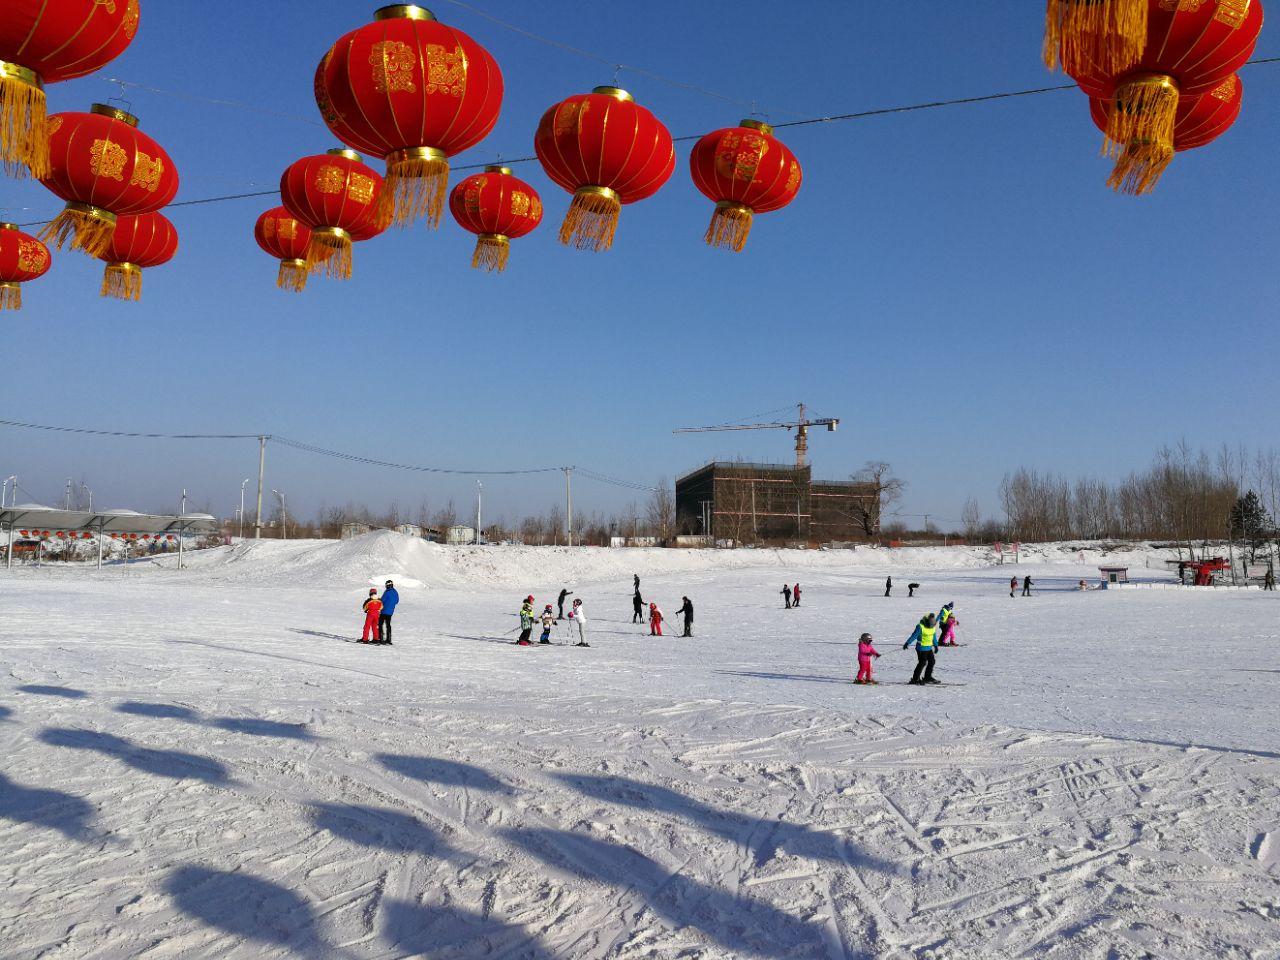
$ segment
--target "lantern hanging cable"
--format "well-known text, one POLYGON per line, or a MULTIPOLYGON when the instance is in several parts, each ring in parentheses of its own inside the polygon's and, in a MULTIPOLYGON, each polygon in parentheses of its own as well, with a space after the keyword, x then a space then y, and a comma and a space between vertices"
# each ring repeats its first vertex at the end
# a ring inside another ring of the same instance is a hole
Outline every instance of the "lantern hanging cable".
MULTIPOLYGON (((791 121, 774 124, 774 129, 816 125, 922 111, 926 110, 985 103, 1077 89, 1075 84, 1062 85, 1003 92, 979 96, 884 108, 791 121)), ((278 196, 278 189, 216 196, 169 203, 164 209, 193 206, 245 199, 278 196)), ((536 161, 536 156, 523 156, 501 160, 501 165, 508 166, 536 161)), ((481 170, 494 162, 488 161, 451 167, 454 171, 481 170)), ((1249 60, 1244 66, 1267 65, 1280 63, 1280 56, 1249 60)), ((699 140, 703 134, 692 134, 673 137, 673 142, 686 142, 699 140)), ((19 227, 39 226, 49 220, 22 222, 19 227)))

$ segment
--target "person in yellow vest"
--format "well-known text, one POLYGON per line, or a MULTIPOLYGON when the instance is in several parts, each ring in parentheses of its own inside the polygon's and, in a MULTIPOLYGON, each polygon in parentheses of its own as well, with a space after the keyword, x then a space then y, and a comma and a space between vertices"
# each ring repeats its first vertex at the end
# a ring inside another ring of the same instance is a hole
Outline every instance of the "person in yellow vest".
POLYGON ((959 620, 954 616, 954 602, 948 602, 939 612, 937 616, 937 623, 939 631, 938 646, 957 646, 955 631, 959 620))
POLYGON ((917 651, 918 661, 910 683, 914 685, 937 684, 941 682, 932 677, 938 643, 939 630, 933 613, 924 616, 902 648, 905 650, 914 643, 917 651))

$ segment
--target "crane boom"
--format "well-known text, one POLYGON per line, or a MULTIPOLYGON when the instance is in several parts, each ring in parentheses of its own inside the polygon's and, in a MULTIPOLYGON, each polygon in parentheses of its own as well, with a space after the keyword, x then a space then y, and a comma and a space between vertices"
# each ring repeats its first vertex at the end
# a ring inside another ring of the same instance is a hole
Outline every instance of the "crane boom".
POLYGON ((726 432, 747 430, 776 429, 797 430, 795 447, 797 468, 803 468, 806 464, 808 428, 813 427, 825 427, 830 432, 834 432, 841 421, 837 418, 820 418, 810 419, 805 416, 805 405, 801 402, 798 406, 798 419, 793 422, 770 422, 750 424, 728 424, 697 427, 676 428, 672 433, 726 432))

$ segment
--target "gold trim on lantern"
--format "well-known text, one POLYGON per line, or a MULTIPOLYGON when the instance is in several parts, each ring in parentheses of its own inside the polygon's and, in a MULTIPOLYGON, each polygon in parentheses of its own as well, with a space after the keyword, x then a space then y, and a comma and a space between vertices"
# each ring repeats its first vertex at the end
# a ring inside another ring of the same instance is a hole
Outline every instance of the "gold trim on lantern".
POLYGON ((309 269, 312 273, 322 273, 332 278, 342 280, 349 279, 352 273, 352 253, 353 239, 351 234, 343 228, 334 226, 313 228, 308 251, 307 261, 309 269))
POLYGON ((91 256, 98 257, 106 253, 115 230, 117 221, 116 214, 108 210, 85 203, 73 201, 67 203, 61 213, 46 225, 39 235, 40 240, 60 250, 70 238, 72 250, 81 250, 91 256))
POLYGON ((482 269, 492 272, 501 272, 505 270, 508 262, 510 250, 510 238, 506 235, 495 233, 482 233, 478 236, 471 263, 472 269, 482 269))
POLYGON ((21 283, 14 281, 0 282, 0 311, 7 310, 22 310, 22 298, 21 283))
POLYGON ((0 222, 0 230, 10 230, 15 231, 19 229, 17 223, 7 222, 0 222))
POLYGON ((593 87, 592 93, 610 96, 622 102, 632 102, 635 100, 630 93, 624 89, 609 85, 593 87))
POLYGON ((621 204, 621 198, 619 194, 610 188, 602 186, 584 186, 579 188, 575 192, 575 196, 596 196, 603 197, 616 203, 621 204))
POLYGON ((772 125, 764 121, 749 118, 741 120, 739 126, 745 128, 756 130, 767 136, 771 135, 774 129, 772 125))
POLYGON ((305 289, 309 275, 311 271, 306 259, 298 258, 287 258, 281 260, 277 278, 277 287, 299 293, 305 289))
POLYGON ((442 150, 431 147, 413 147, 394 151, 386 155, 386 161, 389 166, 406 161, 417 160, 447 161, 448 155, 442 150))
POLYGON ((363 162, 363 158, 361 154, 354 150, 346 147, 341 147, 326 150, 326 155, 337 156, 341 156, 355 162, 363 162))
POLYGON ((375 210, 376 223, 383 229, 393 224, 404 228, 415 220, 425 218, 429 227, 438 227, 446 203, 449 169, 448 155, 445 151, 432 147, 420 146, 394 151, 386 156, 386 173, 375 210))
POLYGON ((728 249, 734 252, 742 252, 753 224, 754 212, 750 206, 733 201, 723 200, 717 202, 712 218, 703 240, 710 246, 728 249))
POLYGON ((43 82, 40 76, 36 71, 16 63, 0 60, 0 77, 7 78, 43 90, 43 82))
POLYGON ((433 21, 437 19, 430 10, 414 4, 393 4, 377 9, 374 14, 374 21, 381 21, 395 19, 405 19, 425 21, 433 21))
POLYGON ((489 173, 498 173, 508 175, 512 174, 511 168, 497 164, 493 164, 484 166, 484 172, 489 173))
POLYGON ((571 245, 578 249, 597 252, 611 248, 621 211, 621 196, 609 187, 589 185, 577 188, 560 229, 559 238, 562 244, 571 245))
POLYGON ((124 261, 107 263, 99 296, 134 301, 141 299, 143 271, 141 267, 133 263, 124 261))
POLYGON ((1176 118, 1180 95, 1176 81, 1170 75, 1155 73, 1134 73, 1120 83, 1110 104, 1103 153, 1117 161, 1107 184, 1117 191, 1135 195, 1145 195, 1153 190, 1175 155, 1176 118))
POLYGON ((138 118, 127 111, 106 104, 96 103, 91 106, 90 111, 93 114, 104 116, 123 122, 132 127, 137 128, 139 124, 138 118))

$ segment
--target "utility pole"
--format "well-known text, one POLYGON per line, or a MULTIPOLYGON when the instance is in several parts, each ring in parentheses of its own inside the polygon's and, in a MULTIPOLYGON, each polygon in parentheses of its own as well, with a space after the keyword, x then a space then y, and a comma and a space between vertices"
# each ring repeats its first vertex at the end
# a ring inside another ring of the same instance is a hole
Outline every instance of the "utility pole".
POLYGON ((573 517, 571 483, 571 475, 574 468, 571 467, 564 468, 566 483, 567 517, 566 516, 567 532, 567 546, 573 546, 573 517))
POLYGON ((272 493, 279 499, 280 503, 282 516, 281 521, 281 539, 287 539, 287 509, 285 496, 277 490, 272 489, 272 493))
POLYGON ((257 490, 257 504, 255 524, 255 539, 261 539, 261 530, 264 468, 265 460, 266 436, 259 436, 260 446, 260 455, 257 490))
POLYGON ((91 514, 93 511, 93 494, 92 490, 88 488, 86 484, 82 481, 81 486, 88 497, 88 509, 91 514))
POLYGON ((475 541, 477 545, 481 544, 483 539, 481 534, 482 528, 482 482, 477 479, 477 496, 476 519, 476 536, 475 541))
POLYGON ((72 485, 72 479, 68 477, 66 481, 65 500, 65 509, 70 512, 71 509, 72 485))
POLYGON ((248 482, 250 482, 250 478, 245 478, 242 482, 240 490, 239 527, 239 537, 242 541, 244 537, 244 512, 245 488, 248 482))
POLYGON ((6 496, 8 492, 8 488, 12 485, 12 505, 16 506, 17 476, 11 474, 4 482, 3 487, 0 487, 0 510, 7 505, 6 496))

